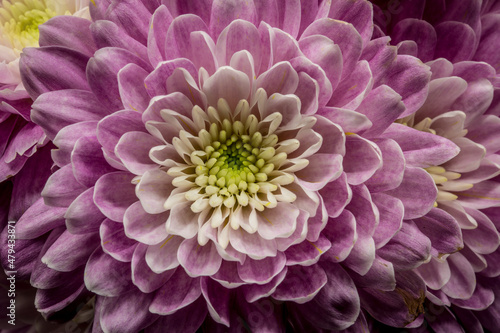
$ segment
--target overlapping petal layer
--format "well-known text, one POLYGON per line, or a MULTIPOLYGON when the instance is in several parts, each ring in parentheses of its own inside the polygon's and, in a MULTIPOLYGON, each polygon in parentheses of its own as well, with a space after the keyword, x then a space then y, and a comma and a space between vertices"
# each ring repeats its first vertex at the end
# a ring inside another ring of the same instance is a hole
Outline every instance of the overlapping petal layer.
MULTIPOLYGON (((372 38, 372 9, 369 1, 342 1, 314 3, 214 1, 190 5, 175 1, 129 1, 97 2, 90 7, 94 23, 84 26, 71 16, 49 21, 40 32, 45 47, 25 50, 21 63, 24 86, 35 100, 31 116, 57 147, 51 154, 56 167, 42 191, 43 201, 37 201, 19 221, 27 246, 45 247, 38 258, 43 264, 33 267, 26 263, 26 274, 38 277, 37 307, 46 317, 57 313, 88 290, 96 294, 96 323, 105 331, 156 331, 184 322, 184 331, 195 331, 200 325, 221 330, 238 327, 243 319, 253 331, 283 331, 288 324, 297 330, 337 330, 366 327, 367 314, 388 325, 402 327, 421 317, 426 292, 425 277, 410 271, 463 247, 460 227, 449 229, 442 220, 455 222, 451 214, 432 207, 446 189, 438 188, 429 168, 448 163, 460 165, 467 141, 410 127, 394 121, 418 117, 414 113, 426 109, 430 68, 409 55, 398 55, 386 37, 372 38), (63 287, 47 285, 42 269, 58 277, 73 271, 72 282, 63 287), (256 310, 266 306, 272 307, 264 321, 251 320, 256 310), (27 216, 58 216, 38 224, 27 216), (44 295, 55 288, 59 297, 47 301, 44 295), (283 321, 281 314, 285 311, 294 315, 283 321), (123 314, 132 311, 138 315, 131 319, 123 314)), ((454 287, 449 280, 447 286, 457 300, 471 289, 454 287)), ((454 253, 456 265, 466 260, 454 253)))

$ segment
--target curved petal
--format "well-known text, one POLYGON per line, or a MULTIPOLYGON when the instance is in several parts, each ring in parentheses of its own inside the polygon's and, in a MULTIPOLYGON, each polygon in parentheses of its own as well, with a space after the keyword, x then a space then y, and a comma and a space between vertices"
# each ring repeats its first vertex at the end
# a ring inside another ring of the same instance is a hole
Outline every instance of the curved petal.
POLYGON ((198 299, 201 294, 200 282, 200 278, 191 278, 181 269, 177 269, 168 282, 163 285, 155 294, 154 298, 149 306, 149 310, 153 313, 164 315, 169 315, 180 309, 184 308, 198 299))
POLYGON ((284 280, 278 286, 276 290, 272 295, 273 298, 284 301, 292 301, 301 304, 305 303, 313 299, 328 282, 328 276, 323 268, 318 265, 306 266, 295 265, 297 266, 289 266, 284 280))
POLYGON ((149 245, 155 245, 167 238, 168 234, 166 230, 165 225, 170 213, 166 212, 162 214, 148 214, 144 209, 139 201, 132 204, 125 212, 123 222, 124 229, 127 236, 140 242, 149 245))
POLYGON ((94 202, 104 215, 114 221, 122 222, 125 211, 130 205, 137 201, 137 198, 135 194, 135 187, 131 182, 133 177, 130 173, 124 172, 113 172, 103 176, 96 182, 94 192, 94 202))

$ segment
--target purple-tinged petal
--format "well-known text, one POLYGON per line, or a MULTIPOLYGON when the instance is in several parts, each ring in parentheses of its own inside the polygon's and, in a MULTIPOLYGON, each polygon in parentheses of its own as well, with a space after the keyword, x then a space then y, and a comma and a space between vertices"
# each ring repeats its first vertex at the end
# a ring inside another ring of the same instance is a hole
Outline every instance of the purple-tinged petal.
POLYGON ((459 153, 459 148, 451 141, 440 136, 425 132, 420 131, 400 124, 393 124, 384 132, 383 137, 395 140, 401 148, 404 154, 407 164, 417 167, 427 167, 436 165, 440 165, 454 157, 459 153))
POLYGON ((250 83, 247 75, 242 72, 233 69, 229 67, 222 67, 215 74, 206 80, 203 84, 203 92, 208 96, 208 104, 211 106, 217 107, 218 98, 224 98, 228 102, 230 109, 234 110, 241 99, 247 99, 250 95, 250 83))
POLYGON ((143 2, 138 0, 124 0, 119 2, 112 2, 107 11, 108 19, 115 23, 127 32, 131 37, 145 45, 147 44, 147 36, 149 29, 149 23, 152 15, 143 2))
POLYGON ((141 114, 134 111, 120 111, 106 117, 99 122, 97 130, 97 137, 104 150, 114 155, 115 148, 122 135, 128 132, 135 131, 141 131, 146 132, 144 125, 141 120, 141 114))
POLYGON ((389 87, 385 85, 381 85, 370 92, 365 98, 361 104, 356 110, 357 111, 365 115, 369 118, 373 125, 370 129, 363 133, 363 136, 368 138, 372 137, 376 137, 383 133, 390 125, 404 113, 406 109, 404 103, 403 105, 401 96, 389 87))
POLYGON ((193 106, 193 105, 189 98, 183 94, 178 92, 173 93, 165 96, 160 96, 152 98, 150 103, 147 109, 143 114, 142 119, 144 123, 151 121, 155 121, 164 122, 162 117, 160 111, 166 109, 170 110, 174 110, 182 115, 190 116, 193 106))
POLYGON ((169 27, 173 21, 173 17, 168 8, 164 6, 159 6, 155 11, 151 19, 151 24, 148 35, 147 50, 149 59, 152 66, 156 67, 162 61, 166 60, 165 54, 166 40, 166 35, 169 27))
POLYGON ((397 284, 394 291, 385 291, 369 288, 358 289, 363 308, 373 317, 384 324, 396 327, 402 327, 414 321, 420 314, 424 313, 423 303, 425 299, 425 284, 415 273, 410 271, 406 272, 396 273, 396 278, 397 284))
POLYGON ((195 31, 190 34, 190 39, 192 47, 193 53, 192 51, 191 59, 196 68, 204 67, 211 76, 215 72, 219 64, 218 64, 215 53, 216 53, 215 46, 214 42, 208 33, 201 31, 195 31))
POLYGON ((241 0, 230 2, 219 0, 214 0, 212 4, 212 8, 210 20, 210 30, 212 35, 217 39, 223 30, 232 22, 237 19, 245 20, 256 25, 257 23, 257 12, 253 1, 250 2, 241 0))
POLYGON ((333 92, 332 85, 325 72, 320 66, 314 63, 310 60, 304 56, 300 56, 290 60, 290 63, 294 69, 298 73, 304 73, 311 77, 315 82, 318 86, 319 90, 317 100, 320 106, 325 106, 331 97, 333 92))
POLYGON ((211 316, 215 321, 221 324, 225 325, 229 327, 230 323, 230 296, 231 298, 230 290, 222 286, 217 282, 208 277, 201 277, 201 290, 204 297, 207 303, 208 309, 211 316))
MULTIPOLYGON (((467 138, 463 137, 453 138, 453 142, 460 148, 459 154, 441 166, 447 170, 453 170, 453 172, 461 173, 465 173, 476 170, 479 166, 481 162, 485 157, 486 151, 485 147, 467 138)), ((443 185, 446 187, 448 184, 443 185)), ((442 188, 445 190, 447 188, 442 188)))
POLYGON ((473 268, 476 273, 481 272, 485 275, 487 275, 486 272, 482 272, 487 268, 487 262, 486 258, 482 255, 474 252, 469 248, 466 245, 460 252, 469 262, 473 268))
POLYGON ((349 255, 343 262, 345 266, 361 275, 365 275, 369 271, 372 266, 375 259, 375 244, 373 238, 363 234, 358 233, 358 237, 349 255))
POLYGON ((256 233, 250 234, 241 230, 236 231, 230 228, 229 232, 230 244, 239 252, 246 254, 254 259, 262 259, 269 256, 276 256, 277 250, 277 245, 276 240, 266 240, 261 237, 256 233))
POLYGON ((482 284, 478 283, 471 297, 465 300, 458 299, 456 300, 452 299, 451 302, 455 305, 459 306, 460 308, 474 310, 483 310, 487 308, 494 302, 495 298, 494 292, 491 289, 483 287, 482 284))
POLYGON ((481 271, 481 274, 488 277, 496 277, 500 275, 500 255, 499 251, 496 251, 492 253, 487 255, 482 255, 482 257, 486 260, 487 266, 484 270, 481 271))
POLYGON ((402 101, 406 107, 406 111, 400 117, 404 117, 412 114, 422 106, 426 100, 429 89, 429 82, 431 74, 428 66, 422 64, 420 60, 414 57, 405 55, 400 55, 397 58, 384 73, 382 77, 377 78, 375 81, 375 86, 383 84, 387 85, 402 97, 402 101))
POLYGON ((66 227, 69 232, 73 234, 84 234, 98 232, 101 222, 106 218, 95 204, 93 200, 94 190, 93 186, 82 193, 70 204, 65 213, 64 217, 66 220, 66 227))
MULTIPOLYGON (((16 256, 15 267, 17 271, 16 278, 24 280, 29 279, 35 265, 35 261, 37 261, 40 253, 46 241, 48 242, 47 235, 45 235, 33 240, 32 239, 28 240, 17 239, 15 245, 16 256)), ((6 250, 8 247, 8 237, 11 233, 8 232, 9 228, 6 224, 0 235, 0 243, 6 250)), ((0 251, 0 260, 2 267, 9 267, 8 255, 8 251, 0 251)), ((56 239, 62 232, 64 228, 58 228, 52 231, 51 236, 56 239)))
POLYGON ((500 14, 496 13, 492 13, 482 17, 481 22, 481 36, 479 45, 473 58, 473 60, 478 61, 483 61, 488 63, 493 66, 498 70, 498 64, 500 63, 500 59, 498 53, 496 49, 498 45, 499 31, 499 24, 498 19, 500 14))
MULTIPOLYGON (((61 272, 54 270, 50 268, 39 260, 37 260, 30 278, 30 284, 34 287, 38 289, 50 289, 58 287, 64 284, 67 284, 69 280, 76 280, 81 277, 83 277, 84 269, 83 265, 73 271, 67 272, 61 272)), ((43 249, 42 252, 43 255, 43 249)))
MULTIPOLYGON (((183 193, 178 194, 183 202, 173 204, 173 206, 170 210, 170 214, 169 218, 166 222, 166 229, 168 233, 180 236, 187 239, 195 237, 199 229, 198 222, 198 213, 194 213, 191 208, 192 202, 185 201, 185 194, 183 193)), ((157 199, 157 197, 161 198, 161 195, 154 194, 148 199, 152 201, 157 199)), ((169 198, 173 198, 175 194, 171 194, 169 198)), ((168 188, 163 192, 168 192, 168 188)), ((147 198, 144 202, 148 202, 147 198)), ((143 203, 143 208, 146 209, 143 203)))
POLYGON ((431 119, 450 110, 451 105, 467 90, 467 83, 464 79, 457 77, 445 77, 432 80, 429 84, 429 93, 425 102, 418 111, 415 121, 418 122, 427 117, 431 118, 431 119))
POLYGON ((60 226, 64 225, 64 214, 66 210, 65 208, 52 207, 44 205, 43 198, 40 198, 27 210, 15 224, 15 232, 16 239, 34 239, 60 226))
POLYGON ((93 186, 100 177, 106 173, 115 171, 115 169, 108 164, 104 157, 99 143, 96 137, 92 136, 93 137, 82 137, 76 141, 74 148, 71 154, 71 160, 74 177, 79 183, 87 187, 93 186))
POLYGON ((38 43, 39 42, 40 47, 49 46, 58 46, 70 48, 91 57, 96 50, 96 46, 89 31, 91 21, 79 17, 64 15, 55 17, 44 24, 40 25, 39 30, 40 35, 38 43), (73 33, 78 30, 78 34, 73 33))
MULTIPOLYGON (((166 80, 171 76, 177 68, 183 68, 193 77, 197 77, 196 72, 196 67, 190 60, 182 58, 174 59, 175 60, 164 61, 158 64, 156 68, 145 78, 144 85, 149 95, 153 97, 156 96, 167 95, 166 98, 173 99, 174 97, 179 98, 171 94, 176 92, 167 91, 167 87, 166 80)), ((190 113, 186 113, 182 110, 173 109, 184 115, 190 115, 190 113)), ((162 118, 151 118, 151 120, 159 120, 162 118)), ((164 97, 159 98, 160 102, 164 97)), ((188 98, 186 94, 182 96, 188 98)))
POLYGON ((119 91, 124 108, 134 110, 142 113, 148 106, 150 99, 150 97, 144 86, 145 79, 149 73, 142 68, 135 64, 131 63, 122 68, 118 73, 118 83, 119 91))
POLYGON ((197 52, 192 47, 190 40, 191 33, 198 31, 208 33, 208 29, 205 23, 200 17, 190 14, 175 17, 168 29, 165 41, 165 57, 167 60, 171 60, 179 58, 186 58, 191 60, 193 52, 197 52))
POLYGON ((221 33, 217 40, 216 47, 216 51, 217 61, 219 66, 229 65, 231 59, 238 51, 245 50, 249 52, 253 60, 254 68, 258 70, 261 65, 261 46, 259 33, 256 27, 250 22, 242 20, 237 20, 230 23, 221 33))
POLYGON ((81 278, 72 278, 66 283, 51 289, 38 289, 35 296, 34 304, 37 309, 43 316, 49 320, 52 315, 57 312, 62 310, 70 305, 74 301, 80 297, 82 301, 90 294, 85 289, 85 285, 81 283, 81 278))
POLYGON ((278 285, 282 282, 286 275, 287 271, 287 266, 281 272, 272 279, 269 283, 261 285, 255 284, 246 284, 241 287, 242 292, 247 302, 252 303, 258 300, 271 295, 276 289, 278 285))
POLYGON ((184 240, 179 247, 177 254, 179 262, 190 276, 209 276, 214 274, 219 270, 222 259, 218 253, 213 242, 209 242, 209 244, 202 246, 198 245, 197 237, 184 240))
POLYGON ((458 196, 461 204, 465 207, 476 209, 480 209, 492 207, 500 205, 500 188, 498 187, 498 183, 490 180, 487 180, 476 184, 470 189, 466 191, 460 192, 455 192, 458 196))
POLYGON ((494 153, 500 150, 500 118, 496 116, 492 115, 489 115, 478 118, 473 125, 468 127, 467 139, 468 137, 475 142, 485 147, 488 154, 494 153))
POLYGON ((476 287, 476 277, 473 268, 464 256, 460 252, 450 255, 447 259, 451 272, 451 276, 449 280, 441 289, 447 296, 458 299, 467 299, 471 297, 476 287))
POLYGON ((340 21, 324 18, 326 19, 320 19, 314 22, 307 28, 305 30, 301 37, 302 40, 309 36, 316 35, 322 35, 330 39, 339 46, 342 53, 343 63, 342 78, 345 78, 352 73, 362 53, 363 41, 358 32, 351 24, 346 24, 340 21))
POLYGON ((127 237, 124 232, 124 228, 122 223, 115 222, 108 219, 105 219, 101 225, 100 230, 101 246, 104 251, 105 252, 115 259, 122 262, 130 262, 135 249, 137 246, 137 242, 127 237))
POLYGON ((403 41, 410 40, 415 42, 418 48, 418 58, 425 62, 432 60, 439 57, 434 57, 435 47, 436 49, 437 38, 436 31, 432 25, 424 20, 414 19, 406 19, 398 22, 395 26, 391 35, 392 43, 396 44, 403 41))
POLYGON ((337 217, 343 211, 345 207, 350 201, 352 196, 352 192, 350 187, 347 182, 347 178, 344 172, 340 177, 335 180, 328 183, 319 192, 324 201, 324 204, 329 217, 337 217))
POLYGON ((289 62, 280 62, 271 67, 271 68, 260 75, 259 76, 256 81, 255 86, 256 89, 263 88, 269 96, 273 95, 274 93, 278 93, 283 95, 295 93, 297 88, 299 84, 299 76, 295 70, 291 66, 289 62))
MULTIPOLYGON (((314 324, 315 328, 320 328, 328 331, 335 330, 342 330, 352 325, 356 320, 360 312, 360 300, 354 283, 344 269, 339 264, 329 264, 325 263, 322 270, 324 271, 327 278, 327 282, 315 297, 309 303, 297 305, 292 304, 293 312, 299 313, 307 320, 314 324)), ((297 287, 289 286, 292 288, 297 287)))
POLYGON ((149 158, 149 152, 153 147, 162 145, 164 143, 148 133, 134 131, 125 133, 120 139, 115 148, 115 154, 129 171, 137 175, 142 175, 149 170, 157 169, 159 167, 149 158))
POLYGON ((137 56, 127 50, 115 47, 106 47, 108 48, 99 49, 89 61, 86 70, 87 79, 92 91, 103 105, 112 111, 117 111, 123 109, 123 105, 120 97, 118 79, 118 72, 129 63, 133 63, 141 67, 146 70, 151 70, 150 65, 145 62, 137 56))
POLYGON ((328 276, 323 268, 322 269, 319 265, 305 266, 295 265, 297 266, 289 266, 284 280, 278 286, 276 290, 271 296, 275 299, 285 301, 292 301, 301 304, 305 303, 313 299, 328 282, 328 276))
POLYGON ((328 103, 328 106, 333 106, 348 109, 356 109, 361 103, 365 97, 365 96, 371 89, 373 85, 373 77, 372 72, 367 61, 358 61, 351 75, 341 80, 340 84, 332 95, 328 103))
POLYGON ((89 290, 101 296, 112 297, 118 296, 129 290, 132 287, 130 262, 124 263, 116 260, 107 254, 99 246, 90 256, 86 264, 84 277, 85 285, 89 290))
POLYGON ((221 265, 217 273, 211 276, 211 278, 217 281, 226 288, 231 289, 239 287, 246 284, 240 277, 238 274, 238 262, 234 261, 222 260, 221 265))
POLYGON ((44 93, 32 106, 32 118, 33 122, 41 126, 45 131, 50 139, 54 139, 56 135, 64 127, 84 121, 89 121, 93 120, 98 121, 110 113, 95 97, 91 92, 82 90, 67 89, 44 93))
POLYGON ((75 145, 77 140, 82 137, 87 136, 94 136, 96 132, 97 126, 97 121, 82 121, 65 127, 59 130, 53 141, 54 145, 59 149, 53 149, 51 153, 52 153, 52 158, 55 164, 61 167, 71 163, 71 154, 75 145))
POLYGON ((163 333, 167 328, 169 333, 177 333, 196 332, 205 320, 207 313, 207 308, 205 300, 200 297, 199 299, 188 306, 178 310, 174 313, 164 316, 162 316, 150 326, 145 329, 145 333, 163 333))
MULTIPOLYGON (((343 160, 341 155, 335 154, 324 154, 318 153, 310 156, 308 159, 309 163, 307 167, 295 173, 297 177, 296 182, 309 190, 314 191, 322 189, 329 183, 339 178, 342 174, 342 164, 343 160)), ((344 162, 344 169, 345 167, 346 162, 344 162)), ((348 176, 348 182, 349 180, 349 174, 348 176)))
POLYGON ((431 243, 428 237, 423 234, 413 222, 409 221, 404 221, 401 230, 383 247, 377 250, 377 253, 380 257, 393 263, 396 271, 413 269, 430 260, 431 243))
POLYGON ((67 272, 74 270, 85 263, 86 260, 89 256, 99 245, 99 234, 91 234, 75 235, 71 234, 66 230, 51 246, 40 260, 50 268, 60 271, 67 272), (68 251, 68 249, 73 249, 73 251, 68 251))
POLYGON ((285 268, 286 258, 284 254, 280 252, 278 252, 276 257, 269 257, 259 260, 252 260, 248 258, 245 260, 244 264, 238 264, 237 269, 239 277, 245 282, 250 283, 264 284, 269 282, 285 268))
POLYGON ((373 234, 377 225, 379 224, 379 215, 377 208, 374 204, 372 200, 371 195, 367 188, 363 184, 358 186, 352 186, 353 195, 352 199, 346 209, 350 211, 354 216, 356 218, 357 232, 360 235, 365 235, 371 237, 373 234))
POLYGON ((275 208, 257 213, 257 218, 259 222, 257 230, 260 236, 266 239, 285 238, 291 235, 296 230, 296 222, 299 215, 299 209, 291 204, 278 202, 275 208))
POLYGON ((318 110, 317 114, 318 114, 326 118, 332 122, 339 125, 345 132, 356 133, 360 133, 364 132, 369 129, 373 125, 371 121, 366 116, 359 112, 350 110, 333 107, 323 107, 318 110))
POLYGON ((161 288, 157 290, 150 306, 149 309, 152 313, 163 315, 169 315, 180 309, 184 308, 198 299, 201 294, 200 282, 200 278, 192 278, 187 275, 186 274, 183 269, 177 269, 168 282, 164 284, 161 288))
POLYGON ((352 271, 348 270, 350 276, 356 284, 357 287, 368 288, 374 288, 380 290, 388 291, 392 291, 396 288, 396 283, 395 272, 392 263, 381 258, 376 256, 370 269, 367 273, 362 276, 352 271))
POLYGON ((128 292, 117 297, 106 297, 102 304, 102 310, 100 316, 100 323, 104 332, 121 332, 130 330, 132 332, 138 332, 147 327, 159 317, 146 310, 149 306, 154 296, 153 293, 146 294, 135 288, 133 288, 128 292))
POLYGON ((470 209, 466 208, 466 212, 474 218, 478 225, 477 228, 463 231, 463 236, 465 244, 474 252, 480 254, 490 254, 497 250, 497 249, 500 244, 500 236, 495 226, 488 216, 482 212, 474 209, 470 209))
POLYGON ((464 309, 458 306, 452 305, 452 310, 459 319, 460 317, 460 325, 464 328, 466 332, 475 333, 480 333, 484 332, 483 327, 473 311, 464 309))
POLYGON ((343 59, 339 45, 335 44, 331 39, 321 35, 313 35, 308 37, 307 37, 300 40, 299 45, 305 56, 324 70, 327 77, 330 81, 333 90, 335 90, 339 83, 342 75, 343 59))
POLYGON ((90 26, 90 30, 95 43, 99 49, 110 47, 115 47, 127 50, 134 54, 138 55, 142 60, 147 60, 148 56, 146 46, 134 39, 121 28, 110 20, 100 20, 95 22, 90 26))
POLYGON ((187 96, 189 96, 194 105, 197 105, 204 109, 206 108, 207 104, 207 99, 204 93, 199 90, 197 84, 193 78, 189 71, 183 68, 177 68, 173 71, 172 75, 167 78, 166 83, 166 90, 170 93, 176 92, 180 92, 187 96))
POLYGON ((327 224, 322 234, 331 242, 331 248, 328 253, 333 257, 335 262, 341 262, 349 255, 357 239, 356 226, 356 220, 350 211, 343 211, 338 217, 329 219, 327 224))
POLYGON ((454 314, 446 307, 438 309, 441 310, 435 314, 432 314, 434 320, 430 321, 429 325, 432 330, 437 333, 443 333, 450 332, 465 333, 454 314))
POLYGON ((462 232, 459 225, 453 217, 443 210, 436 208, 432 208, 427 214, 414 220, 415 223, 421 232, 427 236, 431 240, 432 246, 432 255, 439 257, 439 258, 445 254, 457 252, 463 248, 462 232))
POLYGON ((145 211, 140 202, 134 202, 126 211, 123 220, 124 229, 127 236, 147 245, 153 245, 157 244, 163 240, 168 236, 165 225, 170 213, 166 212, 161 214, 149 214, 145 211))
POLYGON ((437 196, 437 189, 430 175, 424 170, 419 168, 407 167, 405 170, 404 176, 400 186, 395 189, 386 192, 386 193, 395 197, 402 201, 405 208, 404 217, 406 219, 410 219, 420 217, 426 214, 432 208, 437 196))
POLYGON ((66 89, 72 89, 89 90, 89 86, 85 74, 85 70, 89 57, 79 52, 68 48, 55 46, 40 48, 25 48, 19 64, 22 75, 23 84, 33 100, 43 93, 66 89))
POLYGON ((469 25, 459 22, 449 21, 451 22, 445 22, 438 24, 435 28, 437 35, 437 43, 434 58, 445 58, 454 63, 471 59, 475 52, 473 45, 476 45, 476 35, 473 29, 469 25))
POLYGON ((439 260, 433 257, 429 262, 420 266, 415 270, 418 275, 423 279, 428 287, 432 289, 437 290, 441 289, 449 280, 451 276, 451 271, 449 265, 446 260, 439 260))
POLYGON ((373 193, 371 194, 374 205, 376 205, 380 215, 380 221, 373 236, 377 250, 382 247, 401 229, 403 221, 404 209, 402 202, 398 199, 384 193, 373 193))
POLYGON ((74 176, 71 165, 67 165, 56 171, 48 180, 41 194, 44 199, 45 204, 52 206, 67 207, 78 196, 87 189, 77 181, 74 176))
POLYGON ((319 259, 322 254, 328 251, 332 247, 332 243, 328 239, 326 236, 320 235, 317 241, 313 242, 309 241, 305 241, 299 244, 292 246, 286 250, 286 261, 287 265, 308 265, 315 264, 319 259))
POLYGON ((176 268, 179 264, 178 257, 177 253, 180 245, 184 240, 182 237, 177 237, 173 235, 170 235, 162 242, 152 246, 149 246, 146 253, 146 262, 153 272, 160 274, 159 273, 176 268))
POLYGON ((376 139, 372 142, 376 143, 382 154, 382 158, 383 162, 382 167, 377 170, 370 179, 365 182, 365 185, 369 188, 370 192, 380 192, 397 188, 403 180, 405 169, 405 159, 400 147, 393 139, 376 139))
POLYGON ((372 5, 368 2, 360 1, 354 3, 348 0, 336 0, 331 4, 328 17, 336 20, 348 22, 348 23, 353 25, 360 34, 364 45, 372 38, 373 28, 373 12, 372 5))
POLYGON ((381 152, 375 144, 357 135, 346 135, 346 154, 343 160, 343 167, 346 174, 348 183, 352 185, 359 185, 363 183, 373 176, 376 171, 382 166, 382 156, 381 152))
POLYGON ((137 201, 137 198, 135 194, 135 187, 131 182, 133 177, 130 173, 124 172, 113 172, 103 176, 96 182, 94 192, 94 201, 95 203, 104 215, 114 221, 122 222, 125 211, 131 204, 137 201))

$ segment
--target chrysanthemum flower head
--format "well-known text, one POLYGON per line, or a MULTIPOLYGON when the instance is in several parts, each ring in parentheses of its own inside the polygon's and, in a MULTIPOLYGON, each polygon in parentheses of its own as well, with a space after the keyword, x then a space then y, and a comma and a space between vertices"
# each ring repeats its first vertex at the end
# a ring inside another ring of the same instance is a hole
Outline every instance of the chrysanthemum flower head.
MULTIPOLYGON (((431 210, 438 192, 431 175, 420 167, 445 163, 459 152, 451 140, 393 122, 414 113, 425 101, 430 73, 427 66, 410 56, 398 56, 385 37, 370 42, 372 9, 368 1, 304 2, 273 1, 264 3, 218 0, 193 4, 128 0, 91 4, 94 21, 90 26, 70 17, 53 18, 41 31, 42 38, 55 27, 60 28, 53 44, 37 49, 26 49, 21 62, 24 84, 35 101, 31 116, 58 148, 51 153, 57 170, 49 179, 40 198, 19 221, 18 234, 30 247, 45 234, 36 267, 29 268, 33 285, 38 286, 37 306, 47 317, 60 310, 87 289, 97 294, 96 311, 103 331, 174 330, 195 331, 201 324, 234 327, 242 317, 256 332, 268 326, 283 330, 282 311, 290 311, 295 329, 339 329, 366 324, 360 304, 373 315, 401 327, 421 315, 425 283, 414 273, 405 272, 431 259, 431 241, 424 231, 420 232, 413 221, 431 210), (267 301, 277 308, 264 322, 249 321, 257 306, 267 301), (68 276, 73 274, 69 284, 47 279, 50 274, 68 276), (35 225, 30 218, 43 213, 53 216, 35 225), (390 316, 380 311, 381 303, 394 309, 390 316), (69 243, 79 250, 68 251, 69 243), (49 297, 57 289, 58 298, 49 297)), ((462 245, 459 230, 453 230, 434 245, 449 253, 462 245)))

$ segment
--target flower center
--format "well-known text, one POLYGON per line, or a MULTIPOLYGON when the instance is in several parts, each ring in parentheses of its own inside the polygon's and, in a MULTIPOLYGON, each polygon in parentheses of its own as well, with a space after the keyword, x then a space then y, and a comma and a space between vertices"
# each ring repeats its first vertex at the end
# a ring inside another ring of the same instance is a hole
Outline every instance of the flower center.
MULTIPOLYGON (((185 195, 186 200, 191 201, 191 210, 196 213, 214 209, 221 210, 227 216, 237 209, 248 206, 259 211, 276 207, 277 202, 292 202, 296 199, 295 195, 282 187, 294 182, 294 175, 279 169, 287 162, 287 153, 280 151, 278 134, 273 133, 281 122, 281 115, 270 116, 271 122, 263 122, 250 112, 247 100, 240 101, 236 110, 229 110, 226 100, 220 99, 217 108, 209 107, 206 113, 196 106, 192 114, 206 114, 205 124, 194 136, 183 130, 172 141, 184 147, 194 147, 188 151, 187 165, 169 168, 167 173, 174 177, 172 185, 186 190, 185 195)), ((223 221, 213 219, 212 228, 218 228, 223 221)), ((236 229, 240 226, 235 224, 232 228, 236 229)))
POLYGON ((16 53, 20 53, 24 47, 38 47, 39 31, 38 26, 44 23, 56 15, 56 12, 48 8, 44 0, 12 0, 14 1, 3 0, 2 4, 3 8, 0 8, 0 25, 2 32, 0 38, 1 44, 11 47, 16 53))
MULTIPOLYGON (((250 136, 241 121, 232 122, 225 118, 221 125, 211 123, 210 130, 211 143, 205 147, 205 151, 194 151, 191 155, 191 159, 197 164, 196 171, 197 176, 195 182, 199 186, 204 189, 206 194, 210 195, 209 205, 214 208, 222 205, 231 208, 237 203, 243 206, 247 206, 249 202, 249 196, 255 195, 260 191, 276 191, 278 187, 267 179, 275 167, 273 162, 286 159, 286 154, 278 155, 272 146, 277 143, 278 137, 273 134, 264 139, 261 133, 257 131, 250 136)), ((256 117, 251 115, 246 123, 253 123, 257 121, 256 117)), ((203 130, 199 134, 200 138, 207 131, 203 130)), ((197 196, 186 198, 193 201, 197 196)), ((270 206, 270 202, 265 205, 270 206)))

